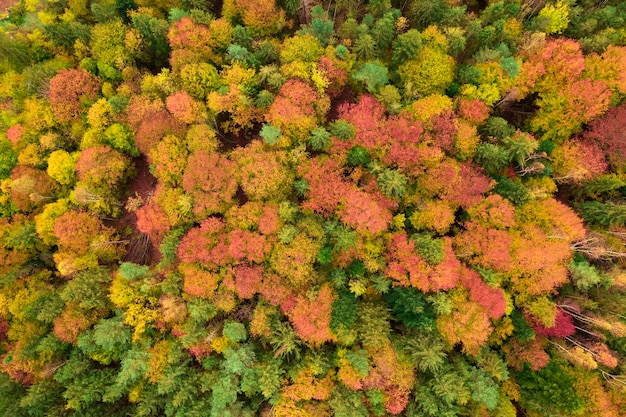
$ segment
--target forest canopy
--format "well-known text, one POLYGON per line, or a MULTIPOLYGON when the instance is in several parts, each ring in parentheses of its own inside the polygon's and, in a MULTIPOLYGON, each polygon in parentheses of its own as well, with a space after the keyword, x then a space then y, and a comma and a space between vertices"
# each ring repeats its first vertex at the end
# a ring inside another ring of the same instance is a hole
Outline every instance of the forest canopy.
POLYGON ((387 416, 428 417, 617 417, 626 415, 626 4, 617 0, 220 0, 5 0, 0 3, 0 411, 3 416, 350 417, 387 416))

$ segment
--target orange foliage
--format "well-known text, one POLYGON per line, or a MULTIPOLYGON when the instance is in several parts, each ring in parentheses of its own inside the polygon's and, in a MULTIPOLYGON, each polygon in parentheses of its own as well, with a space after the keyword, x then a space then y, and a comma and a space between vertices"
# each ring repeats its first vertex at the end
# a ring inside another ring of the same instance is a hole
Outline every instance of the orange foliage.
POLYGON ((328 341, 334 341, 335 337, 330 330, 330 326, 332 303, 337 297, 328 284, 324 284, 314 299, 301 295, 296 297, 295 307, 287 314, 294 327, 295 333, 303 340, 315 346, 318 346, 328 341))
POLYGON ((309 133, 317 124, 314 104, 319 98, 318 94, 307 84, 302 81, 294 79, 289 79, 281 88, 279 92, 266 115, 266 120, 273 125, 281 128, 283 134, 295 141, 301 141, 307 138, 309 133))
POLYGON ((550 360, 549 355, 545 352, 544 347, 545 339, 540 337, 525 342, 521 342, 514 338, 509 339, 509 342, 502 348, 505 355, 505 359, 508 365, 518 371, 522 371, 524 363, 528 363, 531 369, 536 371, 542 368, 548 364, 550 360))
POLYGON ((67 122, 73 119, 77 119, 86 106, 96 99, 101 86, 101 82, 97 77, 83 69, 64 69, 58 72, 50 81, 50 86, 48 92, 48 98, 51 104, 54 114, 58 121, 63 122, 67 122))
POLYGON ((454 303, 452 313, 437 317, 437 328, 445 340, 452 345, 458 343, 462 343, 463 347, 463 352, 469 355, 475 356, 479 354, 480 350, 486 343, 490 334, 493 329, 489 319, 489 315, 481 305, 468 299, 463 293, 456 293, 453 299, 454 303))
POLYGON ((233 203, 235 193, 237 189, 236 164, 221 154, 199 150, 190 155, 184 174, 182 182, 183 189, 194 198, 194 213, 199 217, 204 217, 211 214, 224 212, 233 203))

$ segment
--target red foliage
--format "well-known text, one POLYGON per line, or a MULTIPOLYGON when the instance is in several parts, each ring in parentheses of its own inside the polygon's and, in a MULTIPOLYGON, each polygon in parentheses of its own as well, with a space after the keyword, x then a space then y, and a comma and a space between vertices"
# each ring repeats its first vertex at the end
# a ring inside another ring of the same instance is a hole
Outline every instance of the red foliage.
POLYGON ((592 122, 589 126, 589 130, 583 134, 583 141, 588 141, 597 144, 605 152, 607 159, 615 171, 620 171, 626 169, 626 135, 624 135, 624 120, 626 120, 626 103, 610 110, 605 116, 592 122))
POLYGON ((9 324, 7 320, 2 316, 0 316, 0 342, 4 341, 7 335, 9 328, 9 324))
POLYGON ((429 266, 416 252, 415 243, 409 240, 405 232, 394 234, 388 243, 388 248, 387 267, 385 271, 385 275, 397 281, 399 285, 406 286, 411 286, 416 288, 423 292, 427 292, 431 289, 428 277, 429 266))
POLYGON ((14 145, 21 139, 24 129, 22 125, 18 123, 14 125, 7 129, 6 134, 7 137, 10 142, 14 145))
POLYGON ((60 340, 67 343, 76 344, 79 335, 91 326, 90 320, 85 312, 71 305, 67 305, 59 317, 54 320, 53 332, 60 340))
POLYGON ((295 297, 288 286, 284 285, 281 279, 278 275, 270 274, 265 274, 259 289, 259 293, 271 304, 275 306, 280 306, 283 312, 289 311, 294 307, 295 297))
POLYGON ((431 129, 430 136, 434 145, 449 153, 453 151, 455 137, 457 133, 457 127, 455 121, 455 115, 449 110, 445 110, 432 118, 431 121, 432 126, 431 129))
POLYGON ((405 409, 409 399, 410 390, 405 390, 399 389, 399 387, 395 385, 392 385, 385 390, 385 407, 386 411, 392 414, 396 415, 401 413, 405 409))
POLYGON ((72 252, 80 256, 86 254, 90 249, 90 243, 97 235, 106 234, 111 235, 115 232, 102 224, 101 220, 85 212, 68 211, 56 219, 54 226, 54 235, 58 240, 59 246, 72 252))
POLYGON ((547 41, 541 48, 532 52, 523 66, 521 77, 526 87, 532 89, 537 85, 541 89, 552 89, 567 85, 568 81, 580 78, 585 68, 585 62, 580 45, 577 41, 565 38, 559 38, 547 41))
POLYGON ((186 91, 179 91, 171 95, 166 98, 166 107, 175 118, 185 123, 191 124, 196 120, 198 104, 186 91))
POLYGON ((328 214, 332 213, 350 189, 350 185, 342 179, 342 169, 338 161, 334 159, 322 159, 318 157, 310 159, 307 164, 301 164, 299 168, 301 176, 308 181, 309 189, 307 195, 307 200, 301 205, 306 209, 311 209, 321 214, 328 214))
POLYGON ((213 44, 209 28, 204 25, 194 23, 192 17, 185 17, 173 23, 169 28, 168 37, 169 42, 172 49, 188 50, 207 57, 212 55, 212 50, 213 44))
POLYGON ((48 93, 48 97, 57 120, 61 122, 67 122, 73 119, 77 119, 83 110, 85 105, 96 99, 101 86, 101 82, 97 77, 83 69, 64 69, 60 71, 50 81, 48 93))
MULTIPOLYGON (((263 262, 266 253, 268 249, 266 245, 265 236, 247 230, 235 229, 229 233, 227 239, 228 251, 228 255, 236 261, 241 261, 245 260, 250 262, 259 263, 263 262)), ((220 243, 224 240, 222 235, 220 238, 220 243)))
POLYGON ((444 258, 440 263, 433 267, 430 273, 430 285, 432 291, 446 291, 455 287, 458 283, 465 268, 463 266, 456 257, 452 247, 452 238, 448 237, 444 237, 444 258))
POLYGON ((363 191, 353 188, 348 191, 343 200, 343 204, 339 210, 339 214, 342 221, 360 233, 367 232, 373 234, 377 234, 387 230, 389 222, 392 220, 393 216, 391 212, 376 201, 373 196, 363 191))
POLYGON ((233 203, 235 194, 237 190, 236 164, 221 154, 209 152, 205 150, 199 150, 190 155, 183 177, 182 188, 194 198, 194 213, 201 217, 215 213, 223 212, 233 203))
POLYGON ((141 232, 147 234, 153 243, 156 245, 160 244, 166 232, 171 228, 166 214, 160 205, 153 201, 152 201, 138 209, 135 213, 137 217, 137 229, 141 232))
POLYGON ((568 273, 567 264, 571 256, 570 244, 566 240, 558 239, 548 239, 541 229, 535 226, 527 226, 524 231, 511 244, 511 254, 513 262, 512 270, 514 274, 512 278, 516 290, 522 294, 537 295, 551 291, 568 281, 568 273))
POLYGON ((441 198, 466 209, 480 202, 483 198, 483 194, 489 191, 494 185, 493 181, 482 173, 479 168, 467 163, 461 163, 458 174, 452 183, 448 184, 441 198))
POLYGON ((507 232, 483 226, 474 222, 471 222, 466 225, 466 230, 455 237, 455 244, 457 256, 464 260, 469 264, 500 271, 507 271, 512 267, 511 248, 512 238, 507 232))
POLYGON ((502 317, 505 313, 507 303, 502 289, 492 287, 484 283, 478 273, 472 269, 466 268, 461 276, 461 281, 464 287, 468 289, 470 299, 484 307, 490 318, 495 319, 502 317))
POLYGON ((576 331, 571 315, 565 312, 561 309, 558 309, 556 314, 554 326, 547 328, 538 321, 534 320, 531 315, 526 315, 526 319, 529 323, 537 335, 541 336, 563 338, 573 335, 576 331))
POLYGON ((592 121, 608 109, 611 95, 611 91, 608 88, 606 83, 602 80, 596 81, 584 78, 568 84, 565 94, 568 99, 569 105, 567 109, 567 117, 586 122, 592 121))
POLYGON ((511 227, 515 224, 515 207, 506 199, 497 194, 489 195, 489 196, 473 207, 468 211, 472 218, 473 223, 488 227, 492 227, 498 229, 505 229, 511 227))
POLYGON ((276 234, 280 229, 280 220, 278 214, 278 206, 275 204, 269 204, 264 207, 263 212, 259 220, 258 229, 261 234, 266 235, 276 234))
POLYGON ((148 155, 150 150, 156 145, 161 138, 168 134, 176 135, 180 137, 184 134, 185 130, 184 125, 178 121, 165 109, 154 111, 149 111, 145 113, 144 117, 139 120, 136 127, 136 132, 135 139, 137 147, 143 154, 148 155))
POLYGON ((193 228, 183 237, 178 247, 177 253, 180 260, 184 263, 204 262, 208 264, 211 260, 209 248, 215 246, 218 240, 218 235, 221 234, 225 226, 222 220, 212 217, 203 221, 199 227, 193 228))
POLYGON ((352 124, 356 130, 356 134, 354 138, 347 146, 359 145, 371 152, 380 153, 376 151, 385 147, 389 142, 384 132, 381 122, 384 118, 385 112, 384 106, 372 96, 367 94, 362 96, 357 104, 344 104, 339 109, 340 117, 352 124))
POLYGON ((490 107, 486 103, 481 100, 477 99, 470 100, 466 99, 462 99, 459 103, 457 114, 462 118, 476 124, 479 124, 485 121, 489 116, 490 111, 490 107))
POLYGON ((262 282, 263 276, 263 267, 257 266, 240 265, 235 267, 235 288, 238 296, 242 299, 248 299, 253 297, 258 292, 262 282))
POLYGON ((303 340, 317 347, 327 341, 333 341, 335 338, 330 329, 331 312, 333 302, 337 298, 330 286, 325 283, 320 289, 314 301, 305 296, 297 296, 294 307, 288 314, 289 319, 292 323, 296 334, 303 340))

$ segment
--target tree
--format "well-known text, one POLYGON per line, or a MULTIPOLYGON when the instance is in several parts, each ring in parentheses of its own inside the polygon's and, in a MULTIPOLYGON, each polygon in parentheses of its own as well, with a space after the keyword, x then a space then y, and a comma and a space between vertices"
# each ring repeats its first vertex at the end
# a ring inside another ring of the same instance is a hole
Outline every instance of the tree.
POLYGON ((130 172, 131 163, 129 159, 118 151, 106 145, 101 145, 88 148, 82 151, 79 156, 75 167, 79 180, 94 187, 94 189, 108 192, 125 181, 128 177, 130 172))
POLYGON ((49 154, 47 172, 49 176, 60 184, 65 185, 73 185, 76 181, 76 176, 75 167, 80 154, 81 153, 73 153, 71 154, 63 150, 57 150, 49 154))
POLYGON ((318 346, 325 342, 334 340, 334 336, 330 329, 332 305, 336 298, 336 296, 329 285, 323 285, 314 299, 309 299, 301 296, 296 298, 294 308, 288 312, 288 316, 294 327, 294 330, 299 337, 306 342, 310 343, 314 346, 318 346))
POLYGON ((182 180, 182 187, 194 199, 194 213, 198 216, 205 216, 209 214, 223 212, 232 205, 237 188, 236 163, 220 154, 198 150, 190 155, 182 180))
POLYGON ((50 87, 48 91, 48 98, 55 116, 62 123, 78 119, 80 115, 97 97, 101 87, 101 82, 97 77, 83 69, 63 69, 50 80, 50 87))
POLYGON ((201 102, 195 101, 186 91, 179 91, 171 95, 166 98, 166 107, 176 119, 184 123, 191 124, 195 122, 203 122, 206 117, 204 107, 201 102))
POLYGON ((421 35, 422 43, 422 47, 412 59, 406 61, 398 67, 398 73, 404 83, 410 85, 416 95, 424 97, 434 93, 443 93, 445 90, 454 79, 454 69, 455 63, 453 58, 447 54, 447 42, 444 37, 435 26, 424 31, 421 35))
POLYGON ((482 346, 486 344, 489 335, 493 329, 489 320, 489 316, 485 309, 477 303, 468 299, 466 294, 461 291, 453 294, 453 308, 450 314, 442 315, 437 318, 437 326, 438 330, 446 341, 452 345, 459 343, 463 343, 463 352, 469 355, 477 356, 482 346))
POLYGON ((236 161, 241 179, 241 185, 247 197, 251 200, 267 200, 280 201, 289 193, 293 180, 293 174, 288 166, 287 155, 284 151, 272 150, 266 149, 261 141, 253 141, 244 148, 239 148, 232 153, 233 160, 236 161))
POLYGON ((605 116, 590 123, 588 131, 583 134, 584 140, 597 144, 604 152, 614 172, 622 172, 624 168, 624 161, 626 157, 626 141, 621 133, 620 127, 620 122, 626 115, 626 104, 612 109, 605 116))
POLYGON ((158 204, 152 201, 138 209, 135 213, 137 217, 137 229, 148 236, 154 245, 158 244, 162 241, 164 236, 170 229, 170 225, 165 212, 158 204))
POLYGON ((315 91, 308 85, 298 80, 292 79, 283 85, 266 115, 267 122, 278 128, 295 143, 299 142, 308 137, 309 132, 315 128, 317 124, 317 112, 314 106, 319 97, 315 91))
POLYGON ((53 199, 58 189, 58 184, 43 171, 24 165, 17 165, 11 172, 11 181, 10 186, 11 194, 11 198, 16 207, 23 212, 30 212, 43 205, 47 202, 53 199))

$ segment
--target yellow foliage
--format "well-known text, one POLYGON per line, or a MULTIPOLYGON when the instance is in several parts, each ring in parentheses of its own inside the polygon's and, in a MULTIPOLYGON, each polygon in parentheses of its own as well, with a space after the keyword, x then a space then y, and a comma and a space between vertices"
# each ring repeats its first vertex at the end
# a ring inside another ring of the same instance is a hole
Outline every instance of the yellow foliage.
POLYGON ((76 181, 75 166, 80 154, 78 151, 71 154, 63 150, 57 150, 49 154, 47 172, 49 176, 60 184, 65 185, 71 185, 76 181))
POLYGON ((115 114, 113 109, 109 103, 105 98, 101 98, 92 105, 89 109, 87 113, 87 119, 92 129, 98 130, 98 131, 106 129, 113 121, 115 114))
POLYGON ((242 67, 238 62, 234 64, 224 68, 221 73, 222 79, 225 84, 230 85, 242 85, 252 81, 254 79, 255 73, 254 68, 246 68, 242 67))
POLYGON ((480 139, 476 126, 464 120, 459 120, 457 123, 457 132, 454 145, 457 159, 462 160, 467 160, 473 157, 480 139))
POLYGON ((55 118, 51 108, 48 102, 34 98, 29 98, 24 101, 24 110, 22 114, 25 129, 32 132, 37 132, 47 130, 53 128, 56 124, 55 118))
POLYGON ((217 353, 221 353, 225 351, 227 348, 231 346, 231 342, 230 341, 227 337, 223 336, 218 336, 214 338, 213 338, 211 342, 211 346, 217 353))
POLYGON ((490 335, 488 341, 489 345, 493 345, 498 346, 502 345, 502 342, 508 338, 513 332, 514 328, 512 321, 507 315, 494 323, 494 330, 490 335))
POLYGON ((135 291, 129 284, 128 280, 124 278, 120 275, 117 275, 114 279, 111 285, 109 297, 114 304, 118 307, 123 308, 129 305, 138 296, 135 291))
POLYGON ((158 301, 156 297, 139 296, 132 301, 135 301, 127 305, 127 309, 125 315, 124 323, 134 327, 134 332, 132 337, 133 341, 138 341, 145 332, 148 324, 154 322, 159 316, 158 305, 158 301))
POLYGON ((501 99, 501 94, 499 90, 498 85, 494 84, 480 84, 478 87, 474 85, 468 84, 463 84, 460 89, 460 94, 465 97, 469 99, 479 99, 485 102, 488 106, 492 106, 501 99))
POLYGON ((534 299, 526 304, 525 306, 529 313, 543 325, 544 327, 549 328, 554 326, 557 312, 556 304, 545 296, 541 296, 534 299))
POLYGON ((35 144, 29 144, 18 154, 18 163, 21 165, 27 165, 36 166, 43 165, 45 157, 42 150, 39 145, 35 144))
POLYGON ((545 27, 545 32, 548 34, 560 34, 566 29, 569 23, 569 5, 561 0, 558 0, 556 4, 546 4, 544 8, 539 12, 538 17, 540 19, 544 19, 548 22, 545 27))
POLYGON ((35 226, 38 235, 43 242, 48 245, 53 245, 58 241, 54 234, 54 223, 56 219, 69 210, 69 199, 59 199, 58 201, 47 204, 41 213, 35 216, 35 226))
POLYGON ((415 119, 425 123, 434 116, 441 114, 444 110, 452 110, 453 104, 452 100, 448 96, 441 94, 433 94, 417 100, 407 110, 415 119))

